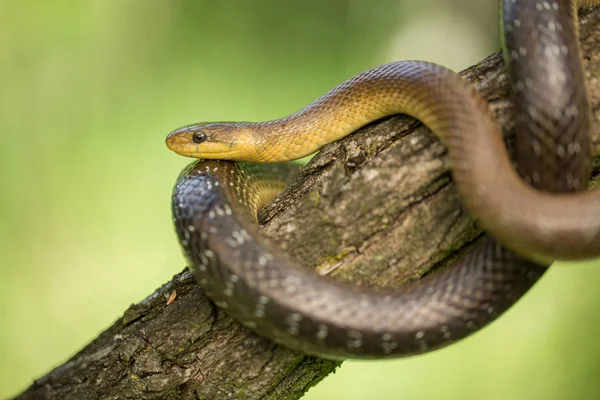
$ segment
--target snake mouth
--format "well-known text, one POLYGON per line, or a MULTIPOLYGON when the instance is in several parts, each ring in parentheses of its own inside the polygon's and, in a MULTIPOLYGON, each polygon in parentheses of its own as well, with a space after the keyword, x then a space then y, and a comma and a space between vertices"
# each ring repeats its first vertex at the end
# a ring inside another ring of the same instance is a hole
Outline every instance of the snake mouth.
POLYGON ((221 125, 214 124, 197 124, 184 126, 173 131, 168 134, 165 141, 167 147, 172 151, 180 155, 193 158, 214 159, 235 159, 239 152, 236 145, 239 142, 234 135, 227 135, 220 132, 214 132, 210 129, 221 125))
POLYGON ((180 155, 188 157, 199 158, 199 153, 197 145, 191 143, 180 136, 176 135, 166 137, 166 143, 167 147, 172 151, 180 155))
POLYGON ((165 143, 169 149, 181 155, 181 149, 185 146, 190 143, 188 135, 191 131, 189 125, 175 130, 171 132, 167 135, 165 143))

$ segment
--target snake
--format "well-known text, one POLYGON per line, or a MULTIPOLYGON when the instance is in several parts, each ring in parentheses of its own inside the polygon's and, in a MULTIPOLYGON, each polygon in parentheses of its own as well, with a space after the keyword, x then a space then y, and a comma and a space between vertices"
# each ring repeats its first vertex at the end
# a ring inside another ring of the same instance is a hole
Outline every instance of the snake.
POLYGON ((168 148, 181 155, 198 159, 182 170, 172 191, 172 216, 181 249, 195 278, 215 304, 254 332, 277 343, 308 354, 333 359, 395 358, 424 353, 454 343, 487 325, 509 308, 538 281, 553 261, 588 259, 600 255, 600 199, 595 191, 584 191, 591 172, 590 109, 579 45, 577 9, 600 4, 600 0, 557 0, 537 1, 503 0, 500 5, 502 48, 511 81, 515 107, 516 169, 510 161, 495 114, 474 87, 444 66, 422 61, 399 61, 378 66, 346 80, 294 114, 267 122, 218 122, 196 123, 173 130, 166 138, 168 148), (476 247, 445 268, 400 287, 375 289, 355 286, 313 273, 260 234, 256 212, 287 188, 296 168, 287 162, 317 152, 323 145, 343 138, 371 122, 395 114, 409 114, 434 132, 447 148, 453 178, 463 204, 486 232, 476 247))

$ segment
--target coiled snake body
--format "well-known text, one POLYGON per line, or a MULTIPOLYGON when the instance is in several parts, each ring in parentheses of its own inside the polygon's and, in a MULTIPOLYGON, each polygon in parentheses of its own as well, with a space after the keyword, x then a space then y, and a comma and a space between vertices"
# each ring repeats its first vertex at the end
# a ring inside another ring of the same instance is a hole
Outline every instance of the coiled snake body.
POLYGON ((467 336, 500 315, 538 280, 553 259, 586 259, 600 254, 600 198, 595 192, 551 193, 542 190, 570 192, 586 187, 591 168, 590 115, 577 37, 577 7, 599 4, 600 0, 576 1, 533 1, 505 0, 502 7, 505 54, 512 75, 517 116, 517 154, 523 182, 513 170, 496 121, 486 102, 457 75, 438 65, 422 62, 397 62, 374 68, 346 81, 295 114, 279 120, 260 123, 216 123, 188 125, 169 134, 166 144, 174 151, 190 157, 257 162, 287 161, 312 153, 325 144, 341 138, 372 121, 392 114, 405 113, 416 117, 438 135, 448 149, 454 179, 466 207, 490 234, 477 248, 444 270, 396 290, 371 291, 320 277, 291 260, 281 250, 261 238, 256 227, 256 211, 283 190, 293 168, 280 164, 255 164, 208 160, 195 162, 182 172, 174 188, 172 204, 176 231, 191 270, 213 300, 241 322, 268 338, 308 353, 331 358, 369 358, 398 357, 432 350, 467 336))

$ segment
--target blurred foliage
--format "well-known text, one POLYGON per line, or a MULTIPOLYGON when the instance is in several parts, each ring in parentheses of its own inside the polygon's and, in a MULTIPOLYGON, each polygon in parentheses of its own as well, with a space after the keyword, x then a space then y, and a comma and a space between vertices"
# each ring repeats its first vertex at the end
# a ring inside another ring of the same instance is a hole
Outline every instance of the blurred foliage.
MULTIPOLYGON (((3 144, 0 150, 0 250, 2 265, 0 275, 0 399, 15 393, 80 349, 114 320, 130 303, 139 301, 184 267, 171 225, 169 207, 171 187, 178 172, 189 161, 166 151, 164 135, 177 126, 203 120, 259 120, 281 116, 298 109, 340 81, 367 68, 396 59, 426 59, 460 70, 498 49, 496 1, 464 0, 380 0, 230 1, 91 0, 85 1, 0 0, 0 132, 3 144)), ((600 385, 594 382, 600 371, 600 316, 595 312, 600 300, 600 269, 591 265, 572 268, 557 266, 505 317, 463 342, 431 354, 403 360, 380 362, 346 362, 339 371, 308 392, 307 399, 432 399, 591 399, 600 397, 600 385)))

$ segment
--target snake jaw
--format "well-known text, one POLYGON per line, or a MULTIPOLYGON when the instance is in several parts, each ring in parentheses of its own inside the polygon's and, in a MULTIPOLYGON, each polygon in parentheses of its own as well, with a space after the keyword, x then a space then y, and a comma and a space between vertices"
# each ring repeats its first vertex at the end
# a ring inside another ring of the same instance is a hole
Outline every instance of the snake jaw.
POLYGON ((192 156, 190 150, 186 149, 191 142, 192 144, 192 137, 193 133, 190 128, 190 126, 184 126, 186 127, 179 128, 169 133, 167 137, 165 142, 168 148, 173 151, 181 155, 188 156, 192 156))
POLYGON ((200 123, 184 126, 173 131, 166 137, 166 144, 169 149, 181 155, 194 158, 213 159, 220 159, 242 161, 241 155, 246 153, 247 140, 244 140, 243 131, 240 133, 239 123, 217 122, 219 123, 200 123))

